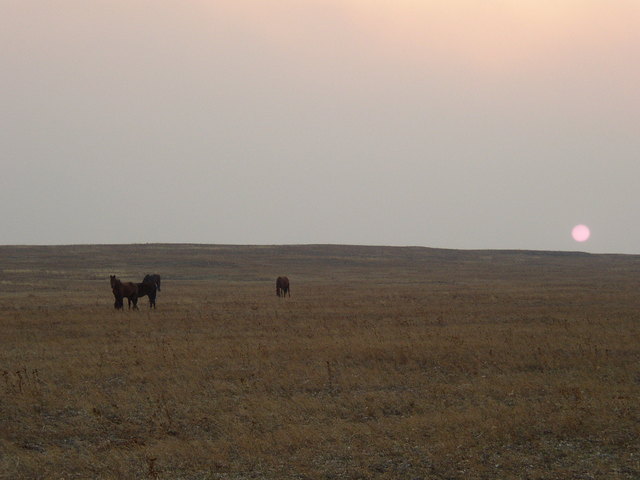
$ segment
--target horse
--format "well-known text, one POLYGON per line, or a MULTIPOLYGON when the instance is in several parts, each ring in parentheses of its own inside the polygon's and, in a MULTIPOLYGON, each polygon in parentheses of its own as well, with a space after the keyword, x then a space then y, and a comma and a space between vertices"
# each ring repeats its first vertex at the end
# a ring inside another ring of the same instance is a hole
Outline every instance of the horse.
POLYGON ((115 299, 114 303, 114 307, 115 309, 119 309, 123 308, 123 298, 120 294, 120 289, 116 287, 116 281, 118 281, 115 275, 111 275, 110 278, 110 282, 113 294, 115 299))
POLYGON ((276 281, 276 295, 279 297, 285 297, 288 292, 290 298, 290 292, 289 279, 285 276, 283 277, 278 277, 276 281))
POLYGON ((144 283, 153 283, 158 291, 161 291, 161 278, 159 274, 147 274, 142 281, 144 283))
POLYGON ((129 282, 122 282, 114 275, 110 275, 110 281, 115 300, 114 306, 117 310, 123 308, 123 299, 128 298, 128 305, 130 310, 132 303, 134 309, 138 309, 137 305, 138 291, 138 287, 135 283, 129 282))
POLYGON ((145 296, 148 296, 149 300, 149 308, 156 308, 156 292, 157 288, 155 283, 147 282, 143 282, 141 283, 137 283, 138 293, 138 298, 145 296))

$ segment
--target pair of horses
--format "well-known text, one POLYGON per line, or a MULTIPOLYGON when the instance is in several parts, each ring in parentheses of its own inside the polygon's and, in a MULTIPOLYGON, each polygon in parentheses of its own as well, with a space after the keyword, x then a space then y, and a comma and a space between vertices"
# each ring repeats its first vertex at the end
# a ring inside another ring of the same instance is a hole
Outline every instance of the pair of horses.
POLYGON ((160 275, 154 274, 146 275, 141 283, 125 282, 120 281, 114 274, 110 276, 111 287, 115 298, 114 307, 117 309, 124 309, 124 298, 127 298, 129 310, 133 306, 134 309, 138 309, 137 302, 138 298, 145 296, 149 297, 149 304, 150 308, 156 308, 156 292, 160 290, 161 280, 160 275))

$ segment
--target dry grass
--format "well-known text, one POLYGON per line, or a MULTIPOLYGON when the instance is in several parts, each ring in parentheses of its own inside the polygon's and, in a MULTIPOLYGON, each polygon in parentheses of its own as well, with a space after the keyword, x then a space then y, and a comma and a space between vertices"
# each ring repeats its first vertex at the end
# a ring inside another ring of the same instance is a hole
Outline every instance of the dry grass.
POLYGON ((450 479, 635 479, 640 477, 640 257, 520 252, 462 252, 424 249, 322 246, 288 247, 237 247, 182 245, 62 247, 0 247, 0 323, 0 478, 109 478, 208 479, 282 478, 311 479, 365 478, 450 479), (157 311, 115 312, 108 282, 110 274, 137 281, 152 270, 164 275, 157 311), (291 279, 292 297, 284 300, 275 297, 275 277, 283 273, 291 279))

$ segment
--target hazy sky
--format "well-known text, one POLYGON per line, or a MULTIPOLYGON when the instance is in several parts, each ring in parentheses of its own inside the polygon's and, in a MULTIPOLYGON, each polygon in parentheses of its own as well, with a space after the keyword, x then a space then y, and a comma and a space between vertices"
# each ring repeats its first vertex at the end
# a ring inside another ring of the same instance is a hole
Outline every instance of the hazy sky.
POLYGON ((640 0, 0 0, 0 160, 0 244, 52 244, 178 242, 252 244, 334 243, 423 246, 473 249, 488 248, 640 253, 639 189, 640 163, 640 0), (585 243, 576 243, 569 233, 578 222, 589 226, 593 236, 585 243))

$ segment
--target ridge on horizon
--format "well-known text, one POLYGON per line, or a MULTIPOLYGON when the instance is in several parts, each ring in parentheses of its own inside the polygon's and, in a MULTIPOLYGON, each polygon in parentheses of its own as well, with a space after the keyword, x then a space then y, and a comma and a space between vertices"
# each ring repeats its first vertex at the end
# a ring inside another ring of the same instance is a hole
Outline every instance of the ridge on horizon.
POLYGON ((137 247, 207 247, 230 248, 342 248, 365 249, 409 249, 445 252, 511 254, 549 255, 556 256, 570 255, 589 256, 615 255, 624 256, 635 256, 639 254, 619 253, 595 253, 577 250, 547 250, 504 248, 459 248, 437 247, 417 245, 386 245, 364 244, 318 243, 246 244, 186 242, 133 242, 129 243, 86 243, 54 244, 10 244, 0 245, 0 249, 7 248, 62 248, 85 247, 124 247, 128 246, 137 247))

